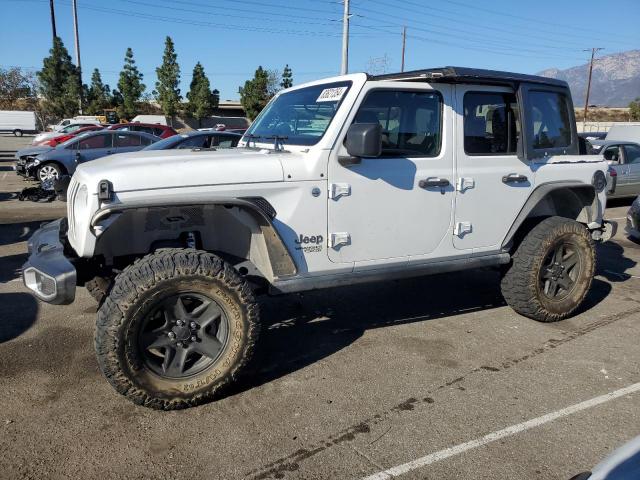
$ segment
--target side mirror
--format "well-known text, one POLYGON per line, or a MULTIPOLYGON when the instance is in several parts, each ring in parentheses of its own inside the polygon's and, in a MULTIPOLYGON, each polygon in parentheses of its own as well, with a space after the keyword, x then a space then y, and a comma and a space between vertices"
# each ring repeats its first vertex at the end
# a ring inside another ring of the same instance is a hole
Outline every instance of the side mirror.
POLYGON ((381 155, 382 147, 382 126, 378 123, 355 123, 350 126, 347 132, 345 143, 346 150, 351 157, 362 158, 373 158, 381 155))

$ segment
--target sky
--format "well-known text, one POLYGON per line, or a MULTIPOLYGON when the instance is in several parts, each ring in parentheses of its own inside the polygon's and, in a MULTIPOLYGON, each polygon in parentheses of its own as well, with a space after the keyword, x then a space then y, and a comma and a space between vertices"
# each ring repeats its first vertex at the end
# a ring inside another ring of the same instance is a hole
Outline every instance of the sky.
MULTIPOLYGON (((131 47, 149 93, 155 85, 155 68, 160 65, 166 36, 171 36, 175 44, 182 75, 181 89, 183 96, 188 90, 194 65, 200 60, 214 87, 221 91, 221 99, 238 100, 238 87, 252 76, 258 65, 281 71, 287 63, 293 70, 294 84, 339 74, 341 62, 343 0, 109 0, 77 0, 79 32, 83 80, 88 84, 94 67, 99 69, 105 82, 115 89, 127 47, 131 47)), ((451 65, 534 73, 550 67, 565 68, 586 63, 592 47, 603 47, 601 55, 640 48, 640 0, 356 0, 351 0, 349 71, 400 72, 403 25, 407 28, 405 70, 451 65)), ((18 66, 36 71, 52 46, 49 0, 0 0, 0 67, 18 66)), ((58 33, 75 61, 71 0, 54 0, 58 33)))

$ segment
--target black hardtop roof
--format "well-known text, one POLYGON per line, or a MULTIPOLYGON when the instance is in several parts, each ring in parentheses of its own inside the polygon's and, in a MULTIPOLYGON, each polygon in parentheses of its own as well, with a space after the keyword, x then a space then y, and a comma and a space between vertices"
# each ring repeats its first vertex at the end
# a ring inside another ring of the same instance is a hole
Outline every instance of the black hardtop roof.
POLYGON ((491 70, 463 67, 447 66, 446 67, 418 70, 398 73, 370 76, 369 80, 427 81, 432 82, 455 83, 468 83, 501 84, 512 85, 523 82, 543 84, 551 86, 562 87, 569 87, 565 81, 541 76, 491 70))

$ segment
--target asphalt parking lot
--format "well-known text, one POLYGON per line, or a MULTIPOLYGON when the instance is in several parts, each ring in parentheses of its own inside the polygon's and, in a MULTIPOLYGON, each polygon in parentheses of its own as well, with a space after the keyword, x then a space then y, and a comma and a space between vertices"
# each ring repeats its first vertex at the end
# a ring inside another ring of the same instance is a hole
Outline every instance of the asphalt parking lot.
MULTIPOLYGON (((10 152, 31 139, 0 136, 0 419, 0 478, 156 478, 257 479, 280 478, 333 479, 387 478, 397 472, 410 479, 566 479, 591 467, 616 447, 640 433, 640 293, 640 246, 625 238, 621 228, 612 242, 600 246, 597 276, 586 306, 578 316, 555 324, 542 324, 519 316, 503 304, 496 271, 486 270, 358 286, 262 300, 262 315, 266 326, 251 372, 233 392, 217 402, 184 411, 160 412, 136 406, 114 392, 101 376, 93 352, 94 300, 81 288, 73 305, 57 307, 35 301, 19 280, 19 270, 26 257, 26 240, 41 222, 64 216, 64 203, 18 202, 15 193, 28 185, 11 170, 10 152)), ((607 217, 623 226, 629 202, 616 202, 607 209, 607 217)))

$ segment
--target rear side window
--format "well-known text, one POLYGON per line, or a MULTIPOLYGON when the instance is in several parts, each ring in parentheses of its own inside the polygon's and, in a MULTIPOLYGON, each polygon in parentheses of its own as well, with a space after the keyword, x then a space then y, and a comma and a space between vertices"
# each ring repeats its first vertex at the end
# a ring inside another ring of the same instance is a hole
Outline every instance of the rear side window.
POLYGON ((180 149, 187 149, 200 148, 205 149, 209 148, 209 138, 204 135, 198 135, 193 137, 189 138, 178 144, 175 148, 180 149))
POLYGON ((141 145, 141 137, 137 135, 116 134, 115 142, 117 147, 135 147, 141 145))
POLYGON ((216 146, 220 147, 221 148, 231 148, 237 146, 238 140, 238 138, 230 137, 218 137, 216 140, 216 146))
POLYGON ((164 132, 165 131, 161 128, 153 128, 153 132, 149 132, 157 136, 161 136, 164 132))
POLYGON ((111 147, 111 134, 102 134, 100 135, 96 135, 80 140, 77 147, 81 150, 101 148, 107 148, 111 147))
POLYGON ((570 118, 567 99, 565 95, 561 93, 545 91, 537 91, 533 90, 529 92, 529 98, 530 108, 527 114, 529 115, 529 129, 533 130, 532 134, 533 141, 532 148, 537 149, 558 148, 571 146, 571 135, 570 118))
POLYGON ((633 145, 625 145, 625 152, 626 154, 625 159, 627 164, 632 164, 630 163, 636 164, 640 163, 640 147, 633 145))
POLYGON ((140 137, 141 145, 147 146, 152 144, 153 143, 152 139, 144 137, 140 137))
POLYGON ((152 134, 152 135, 154 134, 154 130, 153 127, 139 126, 135 128, 137 129, 135 130, 140 131, 146 133, 152 134))
POLYGON ((425 92, 382 90, 374 90, 368 94, 358 111, 355 118, 354 123, 379 123, 382 128, 382 157, 406 156, 421 157, 434 157, 439 154, 441 146, 442 116, 442 97, 437 91, 425 92))
POLYGON ((464 149, 467 154, 476 155, 488 155, 515 154, 520 133, 519 117, 516 99, 514 93, 486 92, 467 92, 464 97, 464 149))
POLYGON ((620 147, 616 145, 612 146, 610 146, 605 149, 603 153, 604 159, 608 161, 613 161, 611 162, 619 163, 621 158, 622 158, 620 152, 620 147))

